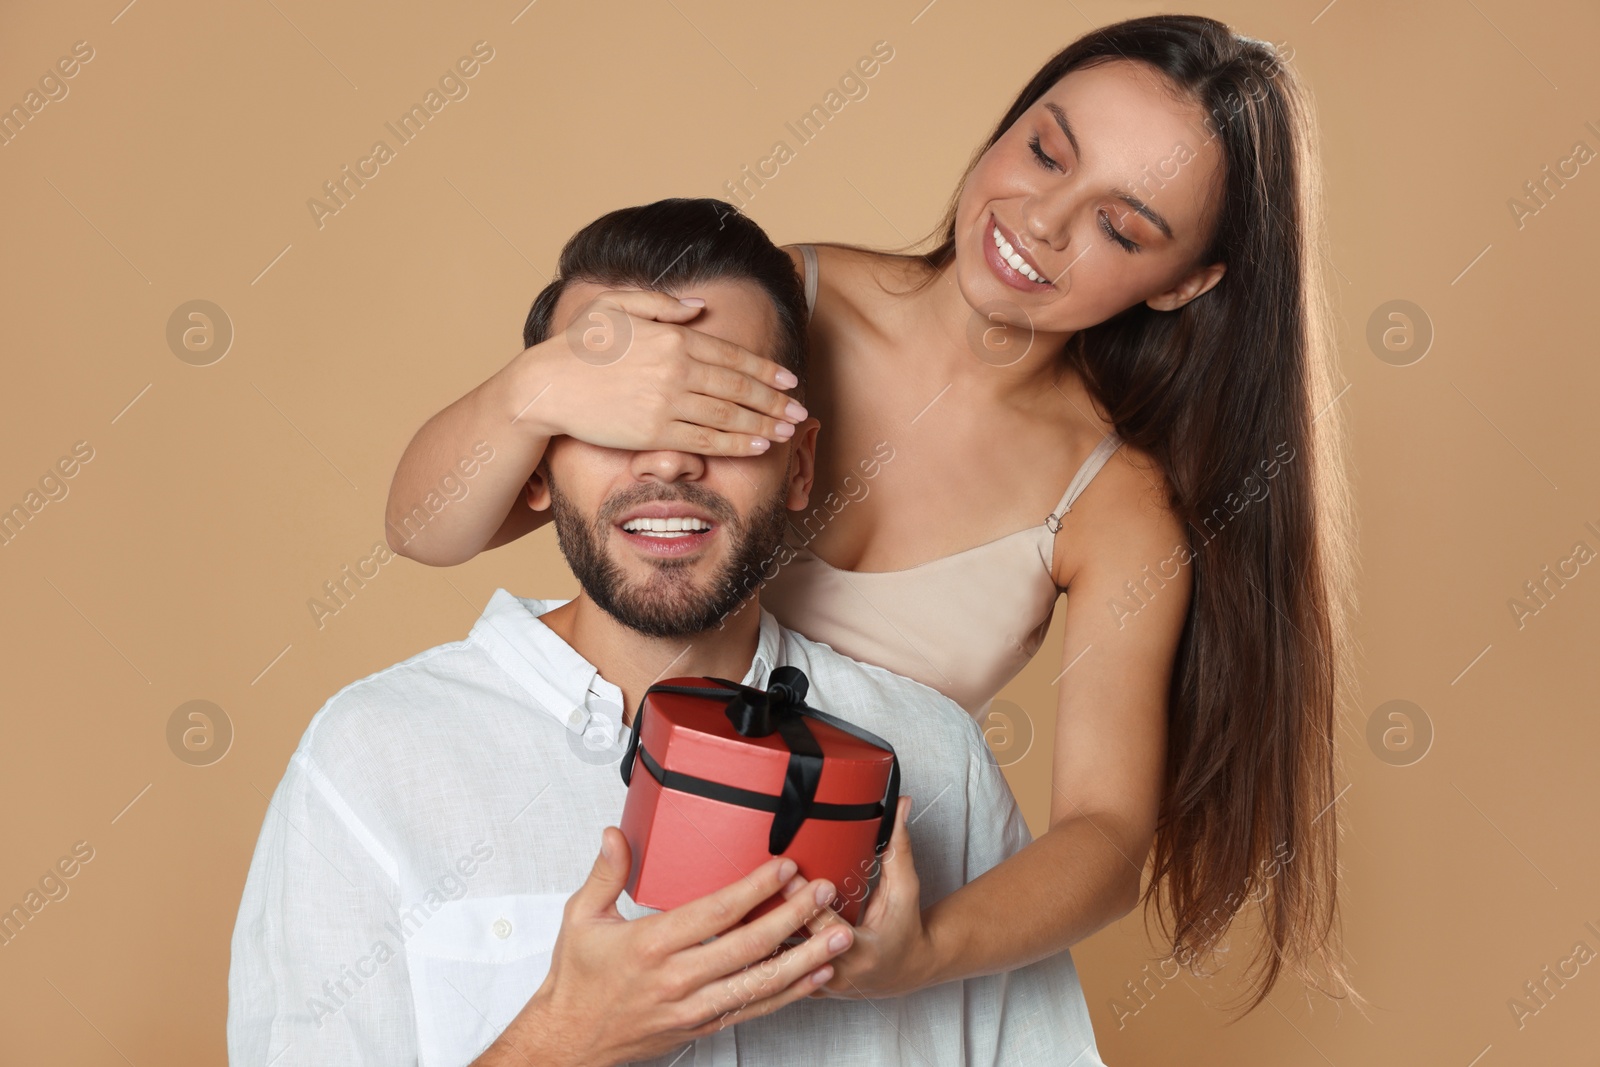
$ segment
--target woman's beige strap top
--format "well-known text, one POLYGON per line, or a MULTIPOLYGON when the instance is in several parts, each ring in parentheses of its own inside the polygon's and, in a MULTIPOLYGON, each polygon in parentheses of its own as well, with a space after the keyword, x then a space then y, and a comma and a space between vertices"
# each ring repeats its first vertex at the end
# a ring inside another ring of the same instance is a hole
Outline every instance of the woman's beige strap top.
MULTIPOLYGON (((760 602, 783 624, 848 656, 918 680, 944 693, 978 718, 985 714, 989 700, 1031 660, 1048 631, 1059 592, 1052 575, 1053 545, 1061 518, 1122 442, 1114 433, 1106 436, 1082 464, 1052 513, 1039 524, 962 551, 901 570, 882 572, 845 571, 826 563, 797 541, 801 533, 791 524, 791 539, 780 553, 778 573, 760 588, 760 602)), ((816 253, 810 245, 802 245, 808 310, 814 306, 817 282, 816 253)))

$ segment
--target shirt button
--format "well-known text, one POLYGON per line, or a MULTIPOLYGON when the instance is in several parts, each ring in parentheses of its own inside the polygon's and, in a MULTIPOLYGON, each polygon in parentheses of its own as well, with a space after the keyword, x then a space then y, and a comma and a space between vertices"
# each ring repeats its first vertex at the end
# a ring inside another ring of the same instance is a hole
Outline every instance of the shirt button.
POLYGON ((602 720, 591 722, 584 734, 586 746, 592 749, 604 749, 610 747, 614 742, 614 732, 611 726, 602 720))
POLYGON ((504 918, 499 918, 493 923, 492 930, 496 937, 503 940, 509 937, 512 931, 512 926, 510 922, 504 918))

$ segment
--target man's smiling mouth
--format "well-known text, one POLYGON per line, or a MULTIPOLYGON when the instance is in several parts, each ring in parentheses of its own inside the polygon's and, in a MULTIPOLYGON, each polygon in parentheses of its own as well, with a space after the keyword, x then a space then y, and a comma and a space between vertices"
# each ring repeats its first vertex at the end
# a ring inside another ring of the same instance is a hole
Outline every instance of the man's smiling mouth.
POLYGON ((702 509, 681 501, 654 501, 628 510, 613 524, 625 541, 652 557, 675 557, 689 554, 708 544, 720 528, 720 524, 702 509))
POLYGON ((674 538, 688 536, 693 533, 712 529, 713 524, 696 517, 658 519, 642 518, 629 520, 619 525, 626 533, 647 534, 651 536, 674 538))

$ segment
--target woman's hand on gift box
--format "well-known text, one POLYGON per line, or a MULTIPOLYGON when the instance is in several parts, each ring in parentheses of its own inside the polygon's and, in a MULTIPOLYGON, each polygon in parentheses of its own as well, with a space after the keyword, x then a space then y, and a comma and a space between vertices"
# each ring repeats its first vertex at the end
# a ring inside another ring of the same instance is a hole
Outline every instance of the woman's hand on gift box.
MULTIPOLYGON (((807 924, 815 941, 842 930, 854 930, 854 946, 833 961, 833 977, 810 995, 853 999, 899 997, 934 983, 939 958, 921 915, 919 879, 914 865, 907 823, 912 798, 900 797, 889 843, 878 859, 881 868, 879 881, 854 928, 830 907, 807 924)), ((805 881, 796 874, 784 886, 785 897, 804 899, 805 881)))
POLYGON ((795 874, 795 861, 777 857, 728 886, 670 910, 627 921, 615 907, 630 870, 630 848, 619 828, 603 830, 602 850, 587 880, 567 901, 547 978, 511 1024, 474 1064, 478 1067, 537 1064, 614 1064, 653 1057, 737 1022, 768 1014, 814 992, 834 974, 830 961, 848 948, 854 935, 848 928, 830 930, 783 951, 784 940, 829 910, 836 891, 827 880, 803 881, 780 905, 741 926, 744 915, 785 887, 795 874))

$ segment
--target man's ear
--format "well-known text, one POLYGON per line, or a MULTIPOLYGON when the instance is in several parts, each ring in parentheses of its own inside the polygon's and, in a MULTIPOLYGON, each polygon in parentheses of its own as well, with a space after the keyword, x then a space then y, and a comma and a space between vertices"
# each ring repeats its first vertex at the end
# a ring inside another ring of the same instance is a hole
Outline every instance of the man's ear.
POLYGON ((1155 310, 1162 311, 1175 310, 1213 288, 1222 278, 1226 270, 1226 263, 1218 262, 1188 274, 1170 289, 1147 299, 1146 304, 1155 310))
POLYGON ((791 453, 787 488, 786 507, 793 512, 803 510, 808 506, 815 475, 815 444, 821 421, 814 417, 808 417, 796 425, 796 433, 790 440, 791 453))
POLYGON ((528 507, 535 511, 544 511, 549 508, 551 499, 548 478, 548 467, 546 459, 542 458, 523 488, 524 499, 528 507))

